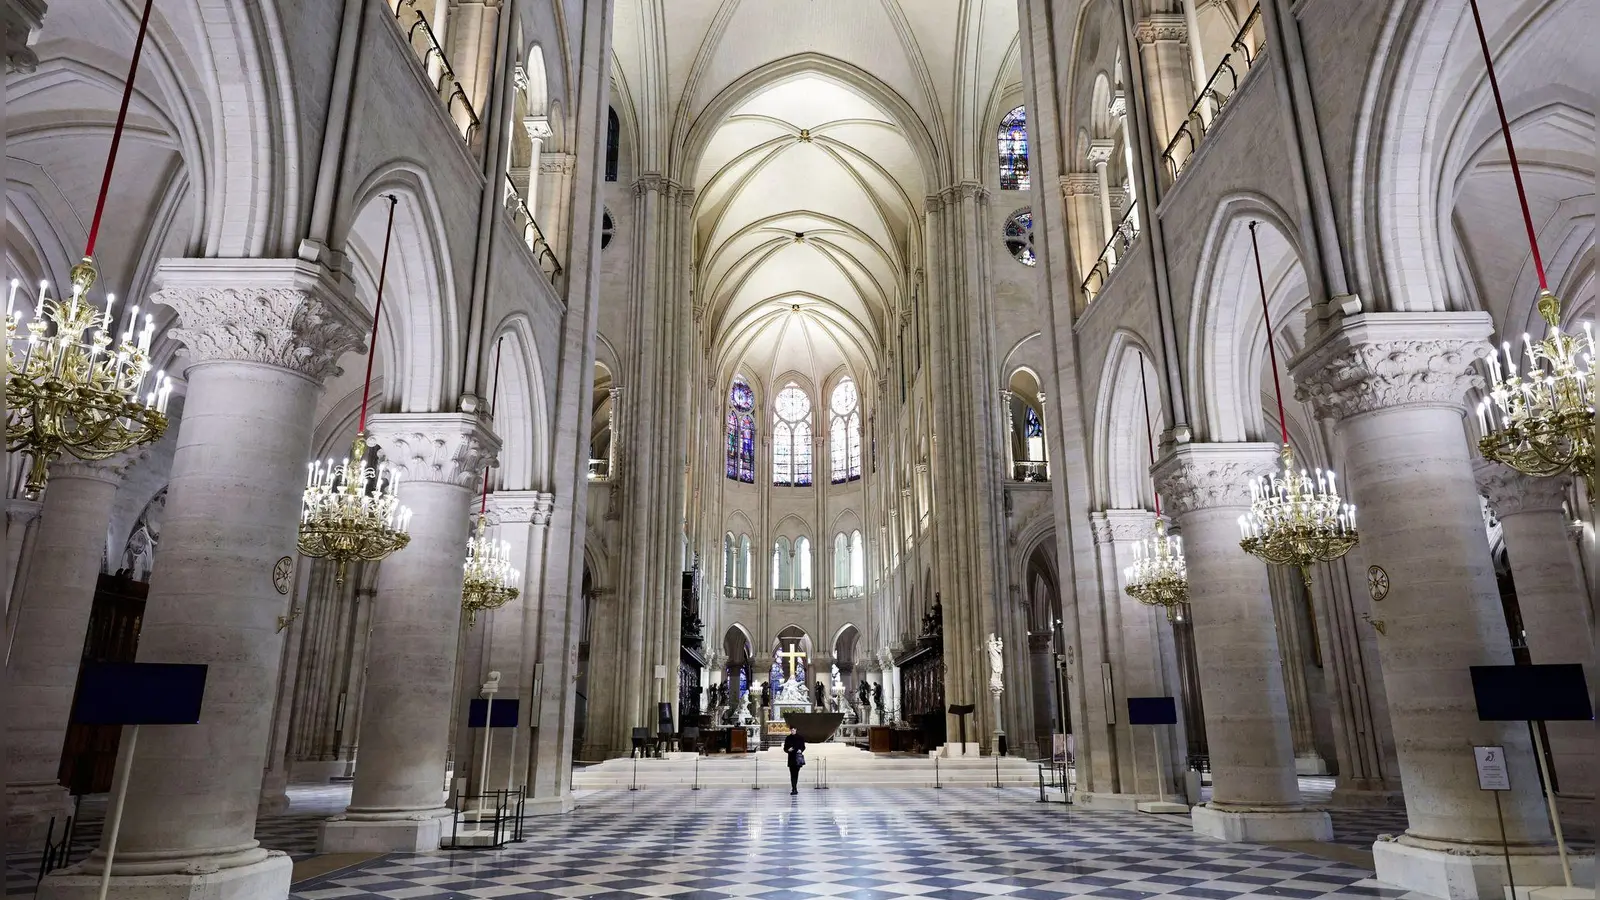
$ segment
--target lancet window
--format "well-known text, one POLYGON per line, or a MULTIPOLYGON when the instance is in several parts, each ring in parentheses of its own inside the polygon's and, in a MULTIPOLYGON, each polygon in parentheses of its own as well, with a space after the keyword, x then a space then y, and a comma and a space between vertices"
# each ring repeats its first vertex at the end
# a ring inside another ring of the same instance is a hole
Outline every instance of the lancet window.
POLYGON ((856 385, 848 376, 835 387, 830 400, 830 446, 831 480, 835 484, 860 479, 862 471, 862 458, 861 421, 859 395, 856 385))
POLYGON ((1029 153, 1026 112, 1024 107, 1019 106, 1011 111, 1002 119, 998 134, 998 149, 1000 180, 1000 189, 1026 191, 1030 189, 1029 166, 1029 153))
POLYGON ((726 475, 728 479, 754 484, 755 448, 754 393, 744 376, 737 374, 730 389, 726 419, 726 475))
POLYGON ((810 399, 799 386, 791 382, 778 393, 774 407, 775 419, 773 438, 773 485, 807 486, 812 484, 811 407, 810 399))

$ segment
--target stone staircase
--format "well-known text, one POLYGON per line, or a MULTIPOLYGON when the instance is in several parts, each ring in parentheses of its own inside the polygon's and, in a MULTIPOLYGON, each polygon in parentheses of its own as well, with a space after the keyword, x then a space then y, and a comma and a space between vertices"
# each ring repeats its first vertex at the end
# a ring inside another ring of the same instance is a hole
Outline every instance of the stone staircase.
MULTIPOLYGON (((1039 778, 1037 765, 1021 758, 892 754, 875 754, 849 745, 828 743, 806 748, 807 764, 801 772, 801 785, 815 787, 819 782, 828 787, 975 787, 999 785, 1006 787, 1035 787, 1039 778)), ((626 789, 636 784, 641 787, 745 787, 776 788, 788 786, 787 760, 781 749, 765 749, 747 754, 701 756, 694 753, 671 753, 662 759, 619 758, 573 771, 573 785, 578 790, 626 789)))

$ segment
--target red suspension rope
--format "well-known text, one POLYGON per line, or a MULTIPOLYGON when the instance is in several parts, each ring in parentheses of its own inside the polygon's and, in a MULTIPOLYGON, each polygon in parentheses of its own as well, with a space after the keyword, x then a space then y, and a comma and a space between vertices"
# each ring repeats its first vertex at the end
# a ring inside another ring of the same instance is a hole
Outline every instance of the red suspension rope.
POLYGON ((1272 326, 1262 271, 1256 232, 1259 222, 1252 220, 1249 226, 1256 272, 1261 295, 1263 313, 1266 330, 1266 341, 1269 354, 1283 446, 1289 446, 1289 440, 1278 366, 1272 332, 1272 326))
MULTIPOLYGON (((498 386, 503 348, 504 334, 497 341, 489 414, 492 421, 498 398, 498 386)), ((486 466, 483 477, 480 508, 480 517, 486 515, 487 493, 489 482, 489 467, 486 466)))
POLYGON ((373 319, 373 324, 369 347, 359 424, 357 433, 364 433, 368 409, 378 327, 386 279, 387 264, 390 250, 394 217, 398 197, 388 194, 389 206, 384 246, 373 319))
POLYGON ((1484 28, 1478 6, 1477 0, 1469 0, 1492 92, 1518 195, 1519 202, 1527 233, 1532 258, 1541 291, 1548 291, 1547 279, 1538 244, 1536 230, 1531 214, 1510 129, 1484 28))
POLYGON ((146 0, 140 23, 114 131, 92 222, 86 242, 85 257, 92 258, 109 191, 114 166, 124 129, 135 78, 147 33, 154 0, 146 0))
MULTIPOLYGON (((1151 464, 1154 465, 1155 459, 1153 437, 1153 430, 1145 371, 1144 358, 1141 353, 1139 370, 1141 385, 1141 392, 1144 403, 1144 413, 1147 429, 1147 443, 1151 464)), ((1153 490, 1155 513, 1159 519, 1162 513, 1159 491, 1153 490)))

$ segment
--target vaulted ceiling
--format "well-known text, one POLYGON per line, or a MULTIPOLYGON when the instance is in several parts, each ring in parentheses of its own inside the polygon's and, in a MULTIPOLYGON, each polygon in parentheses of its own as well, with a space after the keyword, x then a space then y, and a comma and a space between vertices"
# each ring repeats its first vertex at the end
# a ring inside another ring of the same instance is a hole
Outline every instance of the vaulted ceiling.
POLYGON ((695 188, 694 237, 697 305, 703 307, 706 344, 724 378, 738 367, 768 383, 796 371, 820 386, 843 366, 870 384, 919 261, 924 196, 975 175, 987 122, 1001 103, 1019 92, 1017 12, 1014 0, 670 0, 618 0, 614 42, 614 102, 629 109, 638 130, 638 170, 668 174, 695 188), (752 76, 782 64, 784 76, 760 81, 752 76))

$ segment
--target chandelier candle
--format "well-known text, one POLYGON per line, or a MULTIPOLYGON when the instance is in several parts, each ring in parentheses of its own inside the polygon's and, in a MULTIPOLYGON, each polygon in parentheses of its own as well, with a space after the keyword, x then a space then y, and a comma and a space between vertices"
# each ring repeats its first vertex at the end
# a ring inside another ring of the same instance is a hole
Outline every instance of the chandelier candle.
POLYGON ((97 309, 86 297, 98 274, 91 259, 86 258, 72 269, 72 294, 65 300, 49 297, 49 282, 41 281, 32 319, 25 324, 15 302, 19 281, 11 282, 6 314, 8 415, 7 449, 29 453, 30 465, 24 488, 27 498, 38 499, 47 482, 49 464, 64 452, 82 460, 104 460, 134 446, 158 440, 167 428, 166 411, 171 392, 171 380, 162 369, 152 376, 149 346, 154 327, 151 321, 136 342, 129 331, 113 350, 109 327, 115 298, 108 295, 105 310, 97 309))
POLYGON ((1317 562, 1330 562, 1346 555, 1359 541, 1355 523, 1355 507, 1341 500, 1332 470, 1314 469, 1314 477, 1303 468, 1297 469, 1290 443, 1273 341, 1271 320, 1256 236, 1257 221, 1249 224, 1260 293, 1281 433, 1281 472, 1261 477, 1250 484, 1252 499, 1250 512, 1240 517, 1241 548, 1268 563, 1298 567, 1308 590, 1311 586, 1310 566, 1317 562))
POLYGON ((390 207, 373 317, 360 419, 349 457, 336 467, 330 458, 325 467, 314 461, 309 466, 297 547, 303 556, 332 559, 337 565, 335 584, 342 585, 351 560, 379 561, 408 546, 411 511, 400 504, 398 497, 399 472, 381 463, 376 469, 364 463, 368 447, 366 424, 378 324, 381 311, 396 199, 389 195, 390 207))

